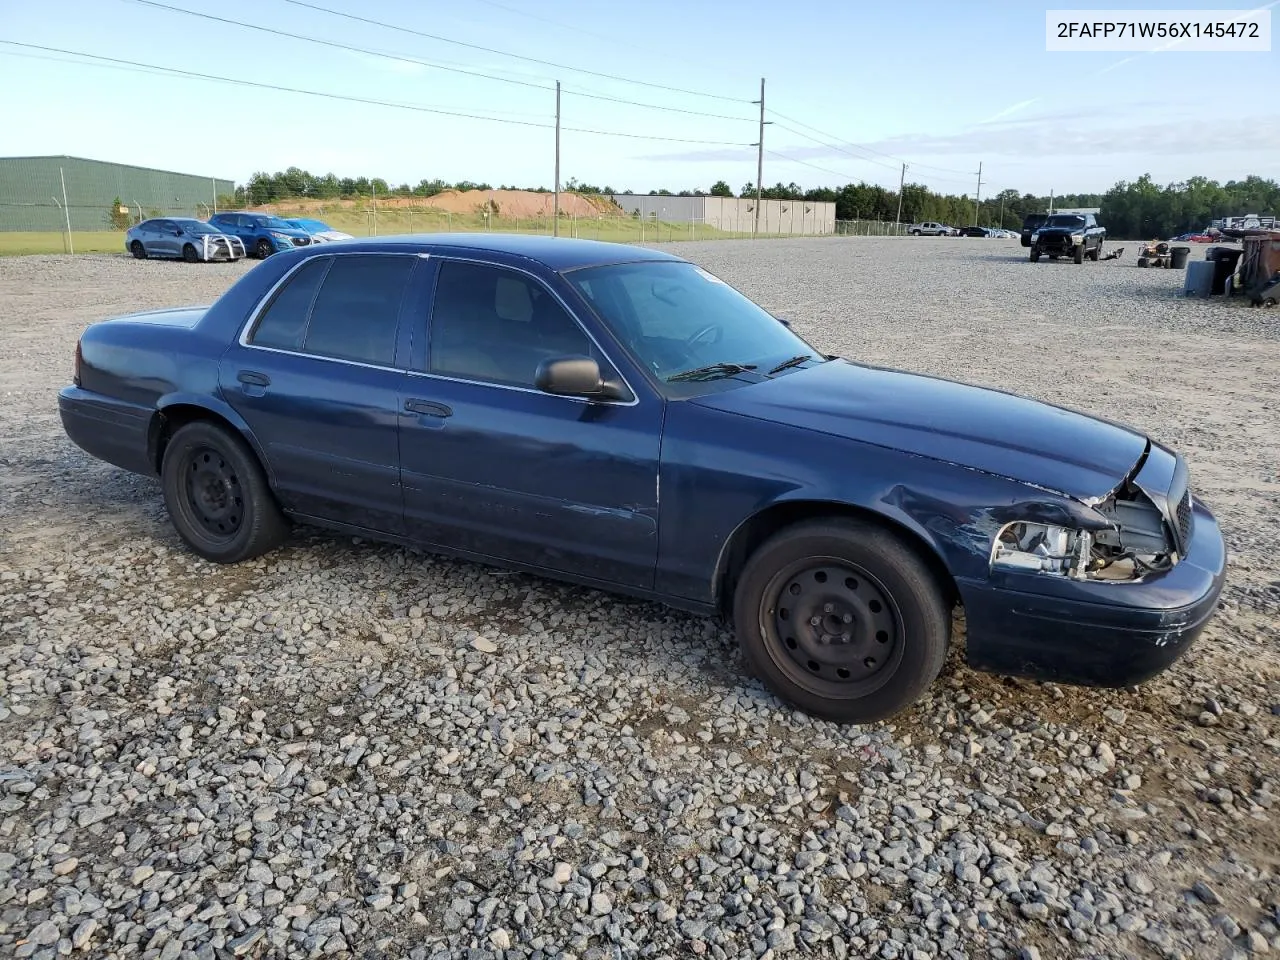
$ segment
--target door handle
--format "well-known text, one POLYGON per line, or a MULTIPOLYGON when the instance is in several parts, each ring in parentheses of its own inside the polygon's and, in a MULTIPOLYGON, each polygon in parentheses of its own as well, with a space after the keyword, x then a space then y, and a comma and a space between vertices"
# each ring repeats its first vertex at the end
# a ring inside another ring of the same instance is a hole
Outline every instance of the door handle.
POLYGON ((265 387, 270 385, 270 378, 266 375, 255 371, 243 370, 238 372, 237 378, 240 383, 254 386, 265 387))
POLYGON ((407 399, 404 404, 405 411, 414 414, 439 418, 446 418, 452 415, 452 409, 448 405, 417 399, 407 399))

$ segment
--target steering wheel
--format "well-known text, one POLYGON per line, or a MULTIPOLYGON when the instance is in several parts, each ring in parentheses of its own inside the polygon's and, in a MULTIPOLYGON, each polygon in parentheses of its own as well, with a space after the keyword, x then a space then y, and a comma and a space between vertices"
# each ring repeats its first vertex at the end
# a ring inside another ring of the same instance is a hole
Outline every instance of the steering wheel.
POLYGON ((723 333, 723 328, 718 324, 713 323, 703 327, 687 338, 686 343, 691 345, 714 334, 714 336, 705 341, 709 344, 713 344, 717 343, 722 339, 723 333))

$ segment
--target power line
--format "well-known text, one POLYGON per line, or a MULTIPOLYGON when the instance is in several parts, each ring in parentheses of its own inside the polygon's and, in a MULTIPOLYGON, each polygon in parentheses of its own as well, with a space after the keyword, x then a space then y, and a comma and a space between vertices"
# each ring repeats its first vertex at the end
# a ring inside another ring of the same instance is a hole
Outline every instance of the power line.
POLYGON ((854 182, 855 178, 845 173, 839 172, 826 167, 773 151, 766 150, 767 154, 778 159, 808 167, 843 179, 851 183, 854 182))
POLYGON ((505 5, 494 0, 479 0, 487 5, 507 12, 526 17, 559 27, 611 42, 616 42, 617 38, 586 29, 580 26, 556 20, 523 10, 505 5))
MULTIPOLYGON (((103 62, 83 65, 96 66, 112 64, 155 71, 165 74, 247 87, 299 94, 329 99, 461 118, 478 120, 543 129, 554 129, 554 123, 542 123, 371 98, 312 90, 224 76, 206 74, 182 69, 65 49, 0 39, 0 44, 26 49, 74 56, 103 62)), ((561 127, 562 131, 602 136, 712 146, 746 147, 749 143, 678 138, 590 128, 561 127)))
MULTIPOLYGON (((284 0, 288 3, 339 17, 421 37, 527 62, 602 78, 676 93, 738 103, 749 103, 741 98, 726 96, 606 73, 523 55, 418 30, 408 27, 340 11, 304 0, 284 0)), ((488 0, 483 0, 493 6, 515 13, 522 12, 488 0)), ((535 17, 543 20, 547 18, 535 17)))
MULTIPOLYGON (((400 54, 395 54, 297 33, 175 6, 153 0, 127 0, 133 3, 233 26, 374 57, 382 58, 541 90, 554 91, 554 86, 506 77, 400 54)), ((565 91, 580 97, 668 112, 682 113, 709 118, 746 121, 747 118, 714 114, 579 91, 565 91)), ((314 7, 337 15, 398 29, 388 24, 314 7)), ((493 53, 487 48, 450 40, 493 53)), ((300 3, 301 6, 313 7, 310 3, 300 3)), ((434 35, 424 34, 435 39, 434 35)))
MULTIPOLYGON (((972 171, 961 171, 920 162, 907 161, 903 158, 850 141, 843 141, 863 150, 886 158, 895 161, 894 168, 902 162, 906 162, 915 167, 924 167, 942 172, 955 174, 965 177, 972 176, 972 171)), ((775 110, 770 111, 778 118, 795 124, 834 140, 841 141, 845 139, 783 114, 775 110)), ((841 149, 831 144, 824 144, 834 149, 841 149)))

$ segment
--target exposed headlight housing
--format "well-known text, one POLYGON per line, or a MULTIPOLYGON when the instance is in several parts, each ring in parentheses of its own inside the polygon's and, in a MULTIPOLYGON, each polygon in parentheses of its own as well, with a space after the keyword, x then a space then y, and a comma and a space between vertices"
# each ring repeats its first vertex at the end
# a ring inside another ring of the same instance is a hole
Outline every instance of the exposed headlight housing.
POLYGON ((1039 238, 1040 234, 1040 230, 1036 230, 1032 232, 1030 239, 1033 243, 1039 238))
POLYGON ((1179 561, 1177 542, 1167 520, 1152 499, 1135 487, 1125 484, 1118 492, 1092 508, 1098 520, 1097 526, 1086 529, 1029 521, 1008 522, 1001 527, 992 542, 990 569, 1061 577, 1118 582, 1137 582, 1148 574, 1166 571, 1179 561))
POLYGON ((1007 523, 997 535, 993 544, 991 567, 1026 572, 1040 572, 1061 576, 1078 575, 1087 567, 1092 538, 1088 532, 1055 525, 1026 522, 1007 523))
POLYGON ((282 240, 292 241, 292 238, 288 235, 278 232, 273 231, 269 234, 274 238, 282 240))

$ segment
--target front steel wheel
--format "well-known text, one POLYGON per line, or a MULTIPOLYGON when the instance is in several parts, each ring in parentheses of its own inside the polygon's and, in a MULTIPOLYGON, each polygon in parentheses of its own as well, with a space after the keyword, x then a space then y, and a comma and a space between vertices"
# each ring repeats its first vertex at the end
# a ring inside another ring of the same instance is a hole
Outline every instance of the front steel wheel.
POLYGON ((832 557, 802 559, 777 572, 764 591, 772 622, 765 627, 782 654, 778 664, 795 683, 819 695, 842 698, 861 696, 878 689, 901 661, 902 616, 895 601, 877 580, 861 566, 832 557))
POLYGON ((760 546, 747 561, 734 594, 734 622, 747 666, 783 699, 811 714, 842 722, 872 722, 895 714, 919 698, 941 669, 949 639, 949 610, 942 589, 914 548, 893 532, 867 521, 832 519, 801 523, 780 532, 760 546))

